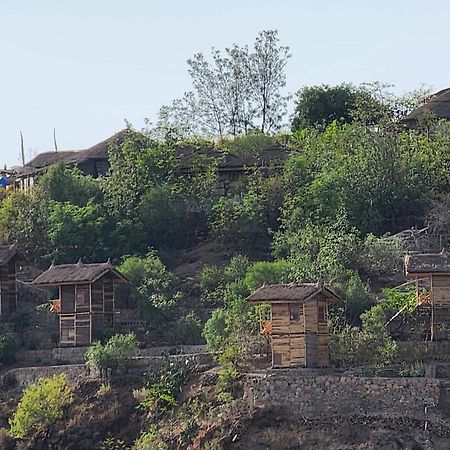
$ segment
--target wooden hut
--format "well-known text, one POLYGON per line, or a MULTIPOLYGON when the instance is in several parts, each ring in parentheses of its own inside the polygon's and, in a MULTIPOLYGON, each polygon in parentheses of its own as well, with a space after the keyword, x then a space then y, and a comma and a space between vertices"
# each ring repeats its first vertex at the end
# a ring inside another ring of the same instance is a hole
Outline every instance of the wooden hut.
POLYGON ((417 307, 429 309, 430 314, 430 340, 436 340, 437 336, 437 326, 443 325, 450 326, 450 254, 446 251, 439 253, 413 254, 406 255, 405 260, 405 273, 408 278, 415 280, 417 297, 417 307))
POLYGON ((265 332, 271 336, 272 346, 272 367, 276 368, 291 367, 323 367, 329 365, 329 348, 328 304, 338 304, 340 300, 331 290, 320 284, 302 283, 304 284, 286 284, 264 285, 247 297, 247 301, 251 303, 268 303, 271 307, 271 321, 263 326, 265 332))
POLYGON ((115 284, 128 282, 114 267, 109 261, 105 263, 85 264, 80 261, 76 264, 51 265, 49 269, 40 275, 33 281, 33 285, 45 287, 57 286, 59 290, 59 301, 53 304, 60 317, 60 346, 83 346, 88 345, 95 339, 100 338, 105 329, 113 328, 114 324, 115 302, 115 284))
POLYGON ((26 260, 19 252, 15 245, 4 245, 0 246, 0 319, 8 319, 17 309, 17 275, 18 267, 22 264, 26 264, 26 260))

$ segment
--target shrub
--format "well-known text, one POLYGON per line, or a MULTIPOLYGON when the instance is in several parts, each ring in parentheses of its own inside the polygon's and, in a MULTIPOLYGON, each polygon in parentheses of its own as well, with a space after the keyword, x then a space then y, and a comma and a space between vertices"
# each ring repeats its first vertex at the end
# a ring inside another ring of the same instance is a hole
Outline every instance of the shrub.
POLYGON ((168 448, 167 444, 158 441, 159 435, 158 429, 157 429, 156 425, 150 425, 150 426, 147 432, 143 432, 134 443, 131 450, 167 450, 168 448))
POLYGON ((48 378, 44 378, 26 388, 14 414, 9 420, 10 428, 10 434, 16 438, 23 439, 32 432, 40 432, 44 431, 54 423, 63 417, 65 408, 73 402, 73 388, 69 385, 65 374, 59 374, 48 378))
POLYGON ((390 363, 397 351, 397 346, 389 334, 384 324, 385 322, 383 311, 380 305, 376 305, 372 309, 361 315, 362 323, 362 328, 354 327, 346 324, 334 326, 332 331, 330 352, 333 363, 339 366, 369 365, 379 367, 390 363))
POLYGON ((202 334, 203 326, 201 320, 192 312, 187 315, 183 317, 178 321, 175 329, 176 339, 181 343, 187 345, 199 344, 203 341, 202 334))
POLYGON ((99 450, 129 450, 129 448, 125 443, 123 440, 116 438, 112 437, 108 437, 102 442, 99 450))
POLYGON ((0 335, 0 363, 7 363, 13 361, 15 358, 15 353, 17 346, 15 339, 11 336, 5 335, 0 335))
POLYGON ((108 368, 115 369, 119 369, 125 367, 130 359, 136 355, 137 351, 137 341, 135 336, 132 332, 125 335, 118 334, 112 337, 104 344, 97 342, 91 345, 86 353, 86 361, 91 368, 103 371, 103 370, 108 368))
POLYGON ((364 241, 361 257, 361 265, 366 272, 371 275, 390 275, 401 272, 404 252, 404 243, 398 238, 390 238, 392 239, 381 238, 369 233, 364 241))
POLYGON ((199 276, 199 281, 201 289, 207 293, 212 292, 217 289, 220 284, 222 283, 223 279, 223 269, 217 266, 213 266, 205 265, 202 269, 199 276))
POLYGON ((156 408, 159 412, 164 413, 169 411, 178 404, 177 397, 192 370, 192 363, 190 359, 185 359, 181 361, 171 362, 159 373, 153 373, 149 374, 145 389, 137 392, 135 398, 144 397, 139 404, 137 408, 147 410, 156 408))

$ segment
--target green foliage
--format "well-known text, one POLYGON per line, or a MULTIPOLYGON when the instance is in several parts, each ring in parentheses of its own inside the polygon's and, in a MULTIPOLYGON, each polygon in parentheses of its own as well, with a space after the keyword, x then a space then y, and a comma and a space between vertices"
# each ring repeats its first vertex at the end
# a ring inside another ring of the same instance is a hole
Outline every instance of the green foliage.
POLYGON ((42 196, 42 192, 37 186, 30 194, 17 190, 8 195, 0 204, 0 243, 5 244, 16 242, 19 247, 34 258, 38 258, 45 254, 49 246, 47 231, 47 220, 48 200, 42 196))
POLYGON ((390 336, 385 326, 385 318, 382 307, 377 305, 361 315, 362 325, 361 329, 342 323, 337 322, 332 330, 330 354, 333 363, 339 366, 351 366, 366 365, 380 367, 389 364, 393 359, 397 350, 397 346, 390 336))
POLYGON ((157 412, 164 414, 171 410, 178 405, 177 397, 192 371, 193 367, 192 361, 187 358, 185 359, 167 363, 165 367, 158 373, 150 373, 147 377, 147 381, 145 389, 145 395, 138 405, 138 409, 149 410, 156 409, 157 412))
POLYGON ((101 250, 104 246, 105 218, 102 208, 91 200, 84 206, 79 206, 75 204, 50 201, 48 211, 47 222, 47 234, 51 250, 45 256, 46 259, 67 263, 75 261, 80 257, 80 250, 85 259, 89 261, 101 259, 106 259, 104 254, 101 250))
POLYGON ((42 190, 49 200, 64 203, 70 203, 79 206, 84 206, 92 199, 99 200, 101 196, 100 188, 94 179, 88 176, 83 175, 81 171, 77 168, 68 166, 62 161, 50 167, 39 179, 38 183, 42 190))
POLYGON ((390 288, 386 288, 382 291, 384 298, 380 304, 381 307, 385 310, 396 311, 394 312, 402 311, 406 313, 413 311, 417 305, 417 297, 416 290, 414 286, 408 286, 405 290, 401 291, 397 289, 390 288))
POLYGON ((422 215, 426 205, 424 184, 428 182, 422 175, 425 164, 423 159, 416 153, 411 153, 411 148, 404 143, 408 138, 389 125, 376 129, 358 123, 340 126, 334 123, 321 132, 314 130, 301 132, 295 136, 295 147, 301 149, 301 154, 294 153, 287 165, 288 169, 285 181, 287 192, 282 210, 282 225, 288 230, 302 229, 307 223, 333 223, 344 210, 349 223, 363 234, 393 232, 409 227, 422 215), (301 175, 307 173, 302 180, 301 175))
POLYGON ((388 239, 375 236, 372 234, 365 236, 361 257, 360 265, 366 273, 377 276, 386 275, 390 275, 398 273, 402 270, 404 251, 404 244, 400 239, 392 238, 388 239))
POLYGON ((142 433, 134 443, 131 450, 168 450, 168 445, 162 442, 158 442, 159 436, 158 427, 153 424, 149 426, 148 431, 142 433))
POLYGON ((282 116, 286 113, 287 97, 282 95, 281 91, 286 84, 285 67, 290 56, 288 47, 280 46, 277 31, 267 30, 259 33, 251 50, 246 46, 241 47, 236 44, 222 52, 213 48, 209 60, 200 52, 188 60, 189 72, 192 78, 194 90, 186 93, 181 99, 177 99, 169 106, 163 106, 160 111, 157 126, 157 135, 173 141, 182 137, 189 137, 200 135, 211 137, 246 134, 255 129, 263 133, 276 131, 281 125, 282 116))
POLYGON ((99 450, 129 450, 129 448, 122 439, 120 439, 112 437, 108 437, 101 443, 100 448, 99 450))
POLYGON ((178 342, 185 345, 189 345, 198 344, 203 342, 202 335, 203 329, 203 325, 201 321, 195 314, 196 313, 191 312, 185 316, 180 319, 177 323, 175 329, 175 335, 178 342))
POLYGON ((420 367, 416 366, 417 367, 411 366, 410 367, 403 369, 402 368, 399 372, 399 375, 402 377, 420 377, 424 375, 423 372, 423 371, 420 367))
POLYGON ((282 231, 275 236, 274 250, 277 256, 288 256, 288 260, 292 266, 291 275, 296 282, 304 282, 320 280, 330 283, 339 281, 345 273, 347 268, 355 267, 358 253, 358 238, 357 231, 351 227, 345 215, 340 215, 337 221, 329 225, 321 225, 307 224, 303 228, 290 232, 282 231))
POLYGON ((215 291, 223 281, 223 269, 216 266, 210 266, 206 265, 202 267, 199 276, 199 281, 201 289, 207 293, 215 291))
POLYGON ((41 432, 46 430, 57 421, 63 417, 66 407, 72 403, 74 390, 67 382, 67 378, 65 374, 60 374, 48 378, 44 378, 26 388, 14 414, 9 422, 11 428, 10 433, 15 438, 22 439, 34 432, 41 432))
POLYGON ((97 342, 93 343, 86 352, 86 360, 88 365, 92 368, 102 370, 109 368, 114 369, 124 368, 132 357, 136 356, 137 350, 137 343, 135 335, 132 333, 122 335, 118 334, 112 337, 104 344, 97 342))
POLYGON ((245 275, 244 282, 249 291, 255 290, 265 284, 287 283, 291 281, 291 264, 285 260, 277 260, 275 261, 260 261, 253 264, 249 267, 245 275))
POLYGON ((174 291, 175 278, 158 257, 156 251, 150 251, 145 257, 131 256, 126 258, 119 267, 119 271, 124 274, 130 282, 131 287, 137 297, 139 307, 145 318, 156 308, 164 310, 174 305, 177 298, 174 291))
POLYGON ((17 344, 15 340, 12 336, 6 335, 0 335, 0 363, 9 363, 15 359, 15 353, 17 348, 17 344))
POLYGON ((253 155, 257 154, 262 150, 264 150, 270 147, 276 142, 274 137, 258 132, 235 137, 231 139, 227 138, 222 139, 219 144, 223 150, 231 153, 243 155, 253 155))
POLYGON ((292 123, 292 131, 297 131, 304 128, 317 127, 326 127, 334 121, 345 123, 349 123, 353 121, 353 113, 358 103, 358 97, 364 95, 365 92, 349 84, 340 84, 342 85, 331 86, 325 85, 304 87, 297 92, 297 97, 296 106, 292 123))

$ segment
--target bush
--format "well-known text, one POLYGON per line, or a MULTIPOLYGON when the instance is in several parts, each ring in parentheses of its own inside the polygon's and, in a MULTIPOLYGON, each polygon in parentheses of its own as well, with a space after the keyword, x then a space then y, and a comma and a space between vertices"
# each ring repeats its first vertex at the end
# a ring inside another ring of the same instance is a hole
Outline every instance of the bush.
POLYGON ((159 438, 159 433, 157 428, 154 424, 149 427, 148 432, 144 432, 137 438, 132 447, 132 450, 168 450, 168 445, 162 442, 158 442, 159 438))
POLYGON ((171 410, 178 405, 177 397, 188 378, 193 368, 191 359, 187 359, 181 361, 171 362, 159 373, 153 373, 149 374, 145 389, 140 391, 138 395, 143 397, 139 404, 138 408, 146 410, 156 409, 160 413, 165 413, 171 410))
POLYGON ((48 378, 44 378, 26 388, 13 416, 9 421, 10 427, 10 434, 14 437, 20 439, 24 438, 32 432, 41 432, 46 430, 54 423, 63 417, 65 408, 73 402, 73 388, 69 385, 65 374, 59 374, 48 378))
POLYGON ((402 268, 404 252, 404 243, 398 238, 391 239, 381 238, 370 234, 365 238, 361 258, 361 264, 363 268, 368 274, 377 276, 386 275, 390 275, 401 272, 402 268))
POLYGON ((118 369, 125 367, 131 357, 136 356, 137 350, 137 341, 135 336, 132 332, 125 335, 118 334, 112 337, 104 345, 100 342, 96 342, 90 346, 86 353, 86 361, 91 368, 102 371, 107 368, 118 369))
POLYGON ((223 280, 223 269, 217 266, 213 266, 205 265, 202 269, 199 276, 199 281, 201 289, 207 293, 212 292, 217 289, 223 280))
POLYGON ((177 340, 181 343, 185 345, 190 345, 199 344, 203 342, 202 336, 203 326, 201 320, 195 315, 196 314, 192 312, 187 315, 181 318, 177 323, 175 330, 175 336, 177 340))
POLYGON ((330 354, 333 363, 338 366, 348 366, 367 365, 379 367, 389 364, 392 360, 397 350, 397 345, 390 336, 384 324, 385 322, 383 311, 380 305, 376 305, 372 309, 361 315, 362 323, 362 328, 354 327, 346 324, 334 326, 331 336, 330 354))
POLYGON ((13 361, 15 358, 15 353, 17 346, 15 339, 11 336, 5 335, 0 335, 0 363, 7 363, 13 361))

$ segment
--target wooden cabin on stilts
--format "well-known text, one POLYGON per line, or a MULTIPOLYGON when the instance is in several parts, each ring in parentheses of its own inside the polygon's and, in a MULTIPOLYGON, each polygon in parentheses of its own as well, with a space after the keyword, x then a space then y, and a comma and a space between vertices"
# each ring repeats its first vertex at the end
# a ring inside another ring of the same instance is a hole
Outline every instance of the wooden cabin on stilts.
POLYGON ((329 289, 321 284, 303 283, 301 284, 286 284, 264 285, 247 297, 247 302, 255 304, 270 304, 271 310, 271 321, 263 321, 261 327, 263 333, 270 336, 272 344, 272 367, 276 368, 295 367, 326 367, 329 363, 329 340, 328 305, 340 303, 339 297, 329 289))
POLYGON ((109 260, 105 263, 85 264, 80 261, 76 264, 51 265, 49 269, 40 275, 33 281, 34 285, 42 287, 58 287, 59 297, 58 301, 54 301, 52 307, 54 312, 58 313, 60 318, 60 346, 88 346, 92 341, 101 337, 104 331, 114 327, 115 301, 115 285, 127 282, 126 278, 116 270, 109 260))
POLYGON ((408 278, 415 280, 417 303, 417 307, 428 310, 430 318, 430 325, 429 340, 432 341, 439 339, 439 327, 450 325, 450 253, 444 250, 440 253, 414 254, 405 255, 405 273, 408 278))

